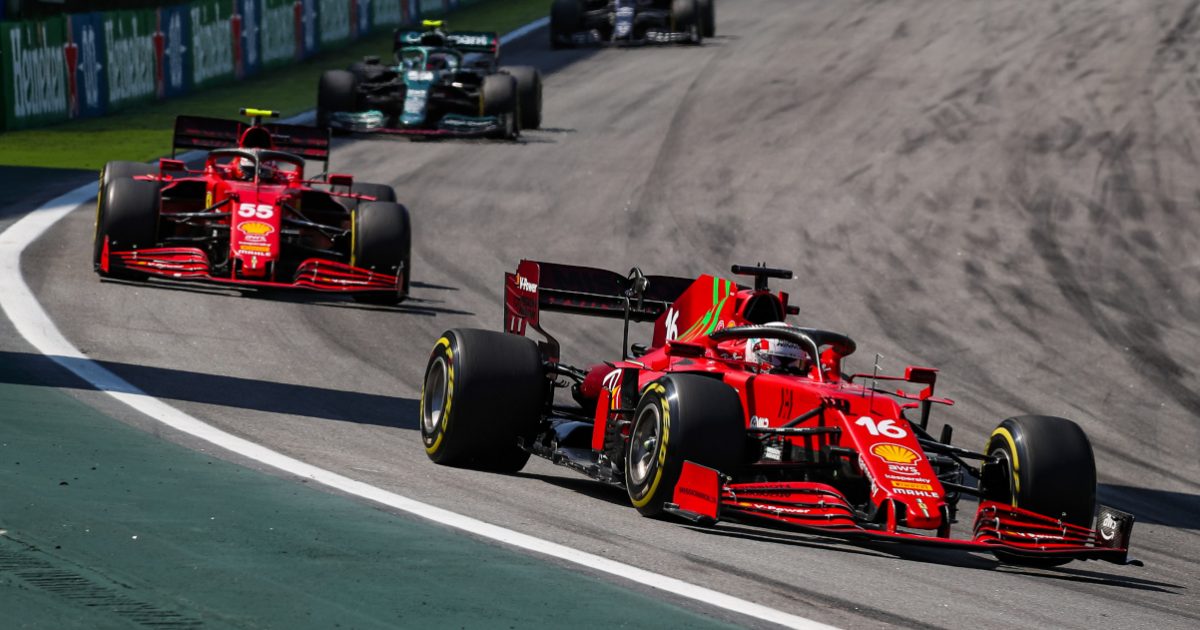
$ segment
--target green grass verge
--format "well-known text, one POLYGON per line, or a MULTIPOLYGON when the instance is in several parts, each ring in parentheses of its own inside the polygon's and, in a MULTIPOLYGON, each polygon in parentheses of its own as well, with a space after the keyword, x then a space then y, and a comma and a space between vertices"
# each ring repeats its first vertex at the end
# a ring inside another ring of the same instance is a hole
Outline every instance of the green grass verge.
MULTIPOLYGON (((233 118, 241 107, 262 107, 280 111, 285 118, 315 108, 317 83, 322 70, 344 66, 367 55, 387 55, 391 48, 391 35, 389 31, 366 38, 345 49, 324 53, 304 62, 246 81, 230 84, 181 98, 151 103, 99 118, 73 121, 45 128, 0 133, 0 165, 90 169, 99 169, 110 160, 148 161, 169 152, 174 119, 178 113, 233 118)), ((549 0, 482 0, 447 17, 448 27, 454 30, 494 30, 503 34, 548 14, 549 0)))

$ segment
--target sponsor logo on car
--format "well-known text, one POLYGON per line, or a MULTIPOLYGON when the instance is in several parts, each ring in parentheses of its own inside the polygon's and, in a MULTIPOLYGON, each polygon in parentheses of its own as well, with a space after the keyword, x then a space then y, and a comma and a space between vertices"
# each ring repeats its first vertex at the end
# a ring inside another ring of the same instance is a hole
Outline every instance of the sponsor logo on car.
POLYGON ((940 498, 937 493, 930 491, 918 490, 903 488, 897 488, 893 487, 895 494, 919 497, 936 498, 940 498))
POLYGON ((871 448, 870 452, 889 464, 914 464, 921 459, 919 454, 905 446, 893 443, 879 443, 871 448))
POLYGON ((933 489, 931 485, 927 483, 919 483, 911 481, 892 481, 891 484, 893 488, 904 488, 918 490, 932 491, 933 489))
POLYGON ((269 224, 257 221, 247 221, 239 224, 237 229, 245 236, 246 240, 256 242, 265 242, 267 236, 275 231, 273 227, 269 224))
POLYGON ((537 284, 532 282, 520 275, 517 275, 517 284, 519 289, 532 293, 537 292, 537 284))

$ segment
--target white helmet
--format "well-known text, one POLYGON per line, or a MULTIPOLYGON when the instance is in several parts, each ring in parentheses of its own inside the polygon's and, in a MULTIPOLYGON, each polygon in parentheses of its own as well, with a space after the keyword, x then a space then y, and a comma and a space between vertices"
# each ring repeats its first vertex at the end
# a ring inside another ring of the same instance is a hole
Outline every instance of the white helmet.
MULTIPOLYGON (((789 340, 766 338, 751 338, 746 340, 745 351, 745 361, 760 365, 766 371, 778 371, 798 373, 806 372, 811 366, 809 354, 805 349, 796 343, 789 340)), ((789 324, 777 321, 765 324, 765 326, 789 328, 789 324)))

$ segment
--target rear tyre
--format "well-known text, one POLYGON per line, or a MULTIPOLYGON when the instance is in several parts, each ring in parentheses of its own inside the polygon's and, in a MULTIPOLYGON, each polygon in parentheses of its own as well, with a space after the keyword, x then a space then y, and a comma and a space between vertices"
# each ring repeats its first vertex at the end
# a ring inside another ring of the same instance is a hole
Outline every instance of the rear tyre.
POLYGON ((513 77, 516 81, 516 88, 521 130, 540 128, 542 117, 542 82, 540 74, 536 68, 529 66, 502 67, 500 71, 513 77))
POLYGON ((530 454, 518 445, 518 438, 531 436, 542 416, 548 384, 536 342, 521 336, 476 329, 455 329, 445 332, 435 345, 426 368, 420 406, 421 435, 428 458, 439 464, 468 467, 505 472, 518 472, 528 460, 530 454))
MULTIPOLYGON (((1059 417, 1031 415, 1010 418, 1003 421, 992 434, 985 453, 1000 460, 1001 464, 985 471, 982 482, 983 498, 1011 505, 1082 527, 1091 527, 1095 511, 1096 472, 1093 452, 1089 441, 1082 429, 1073 421, 1059 417)), ((1071 559, 1030 557, 998 551, 994 554, 1004 563, 1031 566, 1055 566, 1064 564, 1071 559)))
POLYGON ((378 61, 368 62, 366 60, 352 63, 349 68, 349 72, 353 75, 359 84, 376 82, 382 79, 389 69, 378 61))
POLYGON ((157 174, 160 170, 153 165, 145 163, 125 161, 112 161, 107 163, 100 173, 98 189, 96 219, 94 223, 94 245, 93 260, 94 270, 99 271, 103 243, 103 239, 100 234, 100 226, 106 191, 112 180, 123 178, 131 178, 135 176, 157 174))
POLYGON ((571 38, 576 33, 582 30, 582 21, 584 9, 582 0, 555 0, 551 7, 550 20, 550 42, 551 48, 556 49, 568 48, 573 46, 571 38))
POLYGON ((155 181, 145 181, 125 177, 111 179, 104 187, 104 191, 98 202, 97 227, 94 238, 94 262, 96 272, 103 276, 133 278, 142 277, 146 274, 122 269, 105 272, 101 267, 101 256, 106 238, 110 250, 132 250, 154 247, 157 242, 157 227, 160 198, 160 184, 155 181))
POLYGON ((517 83, 515 78, 507 74, 495 74, 484 77, 482 85, 483 107, 485 116, 496 116, 502 121, 502 128, 496 135, 502 138, 515 139, 519 133, 519 109, 517 97, 517 83))
POLYGON ((354 299, 359 302, 384 305, 394 305, 400 303, 408 294, 411 252, 411 230, 408 210, 403 206, 394 202, 376 201, 365 201, 360 203, 354 213, 353 229, 352 262, 353 266, 386 275, 404 274, 396 291, 361 293, 353 293, 354 299))
POLYGON ((316 125, 321 128, 330 128, 331 115, 336 112, 350 112, 357 111, 357 80, 353 72, 342 70, 330 70, 323 73, 319 81, 316 120, 316 125))
POLYGON ((715 0, 696 0, 697 11, 701 34, 707 38, 715 37, 715 0))
POLYGON ((646 387, 637 408, 625 460, 625 482, 631 502, 643 516, 656 516, 662 513, 664 503, 671 500, 685 460, 713 468, 724 473, 736 472, 744 457, 745 443, 745 421, 740 399, 735 391, 720 380, 696 374, 672 374, 656 381, 646 387))

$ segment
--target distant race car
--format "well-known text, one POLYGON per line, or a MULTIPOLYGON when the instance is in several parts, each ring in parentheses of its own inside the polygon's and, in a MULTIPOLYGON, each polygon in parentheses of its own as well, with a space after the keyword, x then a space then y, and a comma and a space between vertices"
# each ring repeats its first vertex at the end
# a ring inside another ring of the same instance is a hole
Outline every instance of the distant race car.
POLYGON ((550 41, 552 49, 601 44, 702 43, 703 38, 715 36, 715 0, 553 0, 550 18, 550 41))
POLYGON ((157 165, 129 162, 109 162, 101 173, 94 244, 94 268, 102 276, 143 278, 149 276, 263 287, 285 287, 346 293, 363 302, 395 304, 407 297, 410 279, 410 217, 390 186, 355 182, 350 175, 325 173, 310 179, 305 177, 305 160, 329 163, 329 132, 309 127, 261 122, 278 114, 263 110, 241 110, 253 119, 250 125, 235 120, 182 116, 176 118, 172 157, 178 148, 209 150, 201 169, 192 171, 182 160, 162 158, 157 165))
POLYGON ((377 57, 368 57, 344 70, 332 70, 322 73, 318 88, 317 125, 339 131, 420 136, 451 136, 516 138, 522 130, 539 129, 542 119, 542 80, 538 70, 529 66, 499 66, 500 42, 496 32, 444 32, 441 21, 426 20, 422 31, 400 29, 395 32, 393 65, 386 65, 377 57))
POLYGON ((857 349, 854 340, 842 334, 784 323, 796 311, 786 293, 769 291, 768 278, 791 278, 790 270, 734 266, 733 273, 753 276, 753 288, 704 274, 696 279, 644 275, 635 267, 627 277, 605 270, 525 260, 505 280, 504 333, 470 328, 447 330, 437 341, 427 364, 420 406, 420 423, 425 450, 433 462, 508 472, 520 471, 532 453, 627 491, 631 504, 645 516, 669 514, 703 526, 726 520, 755 520, 820 534, 986 551, 1011 564, 1049 566, 1084 558, 1126 564, 1134 516, 1095 503, 1096 469, 1090 442, 1077 423, 1058 417, 1027 415, 1002 420, 980 453, 952 445, 949 425, 935 438, 928 429, 931 406, 953 402, 933 395, 938 370, 910 365, 901 376, 843 373, 843 360, 857 349), (541 314, 549 310, 625 320, 621 356, 583 369, 560 362, 559 341, 542 329, 541 314), (971 539, 950 537, 961 496, 979 497, 971 539), (653 343, 628 345, 630 322, 654 322, 653 343), (923 386, 917 393, 886 387, 895 381, 923 386), (574 405, 555 399, 563 388, 570 388, 574 405), (523 336, 532 329, 543 338, 537 342, 523 336))

